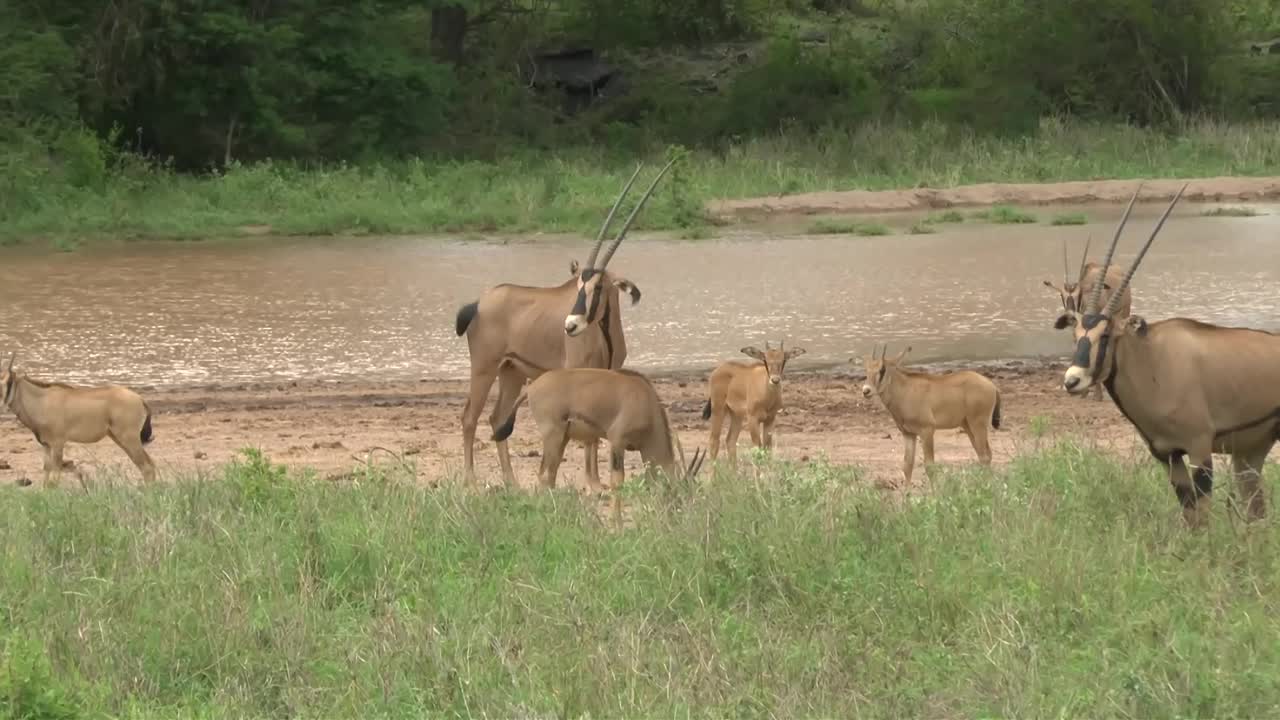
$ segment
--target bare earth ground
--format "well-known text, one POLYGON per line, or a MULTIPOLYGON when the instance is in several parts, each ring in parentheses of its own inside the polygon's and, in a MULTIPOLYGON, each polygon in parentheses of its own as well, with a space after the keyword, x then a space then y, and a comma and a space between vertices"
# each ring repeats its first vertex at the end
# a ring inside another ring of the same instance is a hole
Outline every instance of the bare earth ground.
MULTIPOLYGON (((924 188, 877 191, 854 190, 804 193, 791 195, 715 201, 706 204, 710 214, 725 219, 742 219, 780 214, 888 212, 1005 204, 1034 205, 1058 205, 1103 202, 1123 203, 1129 201, 1140 180, 1102 180, 1035 184, 977 184, 945 189, 924 188)), ((1183 199, 1190 202, 1259 201, 1280 198, 1280 177, 1215 177, 1185 180, 1179 179, 1145 180, 1140 199, 1146 201, 1169 201, 1184 182, 1189 183, 1183 199)))
MULTIPOLYGON (((370 460, 382 466, 399 462, 382 447, 415 466, 418 479, 431 484, 462 468, 460 417, 466 390, 465 381, 426 381, 355 384, 296 383, 285 386, 234 386, 142 391, 154 411, 155 439, 148 447, 164 479, 219 467, 247 445, 260 448, 273 462, 312 467, 328 478, 357 470, 370 460)), ((878 400, 861 397, 861 375, 848 370, 788 374, 784 386, 784 407, 776 425, 775 452, 781 458, 800 460, 825 456, 832 463, 861 465, 876 485, 901 489, 902 438, 878 400)), ((1067 433, 1098 447, 1127 454, 1141 447, 1135 432, 1106 396, 1102 402, 1070 398, 1060 388, 1061 368, 1038 364, 984 371, 1002 388, 1003 430, 991 434, 996 465, 1005 464, 1018 451, 1036 446, 1035 425, 1046 439, 1067 433)), ((706 390, 705 375, 686 374, 654 379, 688 455, 707 444, 707 423, 700 418, 706 390)), ((42 453, 31 435, 9 414, 0 426, 0 483, 41 479, 42 453)), ((65 456, 87 477, 118 470, 128 482, 139 482, 137 471, 108 439, 96 445, 69 445, 65 456)), ((541 446, 526 407, 520 413, 511 444, 518 484, 534 486, 541 446)), ((938 462, 972 464, 976 457, 960 430, 940 431, 935 439, 938 462)), ((500 484, 496 452, 488 437, 487 407, 477 434, 476 468, 482 480, 500 484)), ((560 485, 583 486, 582 445, 571 443, 560 471, 560 485)), ((919 454, 911 488, 922 489, 925 481, 919 454)), ((602 443, 599 460, 603 481, 608 482, 607 454, 602 443)), ((749 453, 749 435, 744 430, 739 442, 741 460, 749 453)), ((638 453, 627 453, 628 473, 639 469, 638 453)), ((64 472, 63 486, 77 487, 76 472, 64 472)))

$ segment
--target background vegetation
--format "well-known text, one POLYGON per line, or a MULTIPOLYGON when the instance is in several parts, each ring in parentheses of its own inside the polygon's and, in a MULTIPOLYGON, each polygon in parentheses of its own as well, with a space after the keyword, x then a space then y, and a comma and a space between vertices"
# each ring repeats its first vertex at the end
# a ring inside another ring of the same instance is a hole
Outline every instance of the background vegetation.
MULTIPOLYGON (((1135 165, 1126 141, 1213 156, 1204 168, 1254 174, 1276 164, 1275 146, 1249 147, 1202 131, 1243 124, 1254 137, 1275 137, 1280 115, 1280 48, 1249 43, 1280 36, 1280 8, 1268 0, 358 0, 192 0, 121 0, 117 2, 9 0, 0 11, 0 225, 8 236, 73 232, 187 234, 208 219, 217 227, 259 222, 302 230, 572 225, 597 214, 602 197, 579 198, 572 185, 596 189, 598 176, 621 174, 639 156, 665 153, 672 144, 691 150, 700 164, 720 162, 726 173, 685 188, 685 215, 663 211, 647 221, 666 226, 690 222, 706 196, 897 181, 1076 177, 1081 167, 1004 163, 1029 143, 1043 146, 1044 118, 1122 149, 1114 165, 1102 147, 1087 144, 1094 175, 1163 174, 1186 166, 1157 159, 1135 165), (335 207, 326 192, 354 171, 365 188, 392 183, 404 195, 417 192, 423 206, 369 208, 368 190, 335 207), (248 193, 227 201, 227 178, 247 173, 232 185, 289 188, 260 199, 248 193), (546 211, 502 211, 511 185, 546 211), (436 207, 460 207, 448 189, 465 194, 482 211, 439 216, 436 207), (887 128, 906 134, 893 155, 874 143, 887 128), (941 149, 959 144, 985 149, 940 162, 941 149), (169 209, 175 182, 189 193, 180 213, 169 209), (782 166, 759 182, 745 179, 767 161, 782 166), (565 60, 562 51, 584 48, 595 56, 565 60), (316 212, 296 211, 299 194, 316 212)), ((1079 157, 1078 147, 1062 146, 1057 157, 1079 157)))
POLYGON ((0 716, 29 718, 116 717, 552 716, 1133 717, 1268 717, 1280 710, 1280 543, 1268 526, 1242 527, 1227 508, 1229 492, 1216 493, 1214 523, 1206 534, 1186 531, 1166 479, 1145 457, 1130 465, 1062 444, 1016 460, 997 474, 957 470, 940 478, 930 494, 897 504, 847 470, 818 463, 748 466, 742 476, 706 478, 694 489, 633 486, 627 494, 634 527, 615 532, 572 489, 544 495, 424 487, 373 471, 338 484, 291 474, 252 452, 217 476, 153 488, 96 486, 60 492, 0 491, 0 716))

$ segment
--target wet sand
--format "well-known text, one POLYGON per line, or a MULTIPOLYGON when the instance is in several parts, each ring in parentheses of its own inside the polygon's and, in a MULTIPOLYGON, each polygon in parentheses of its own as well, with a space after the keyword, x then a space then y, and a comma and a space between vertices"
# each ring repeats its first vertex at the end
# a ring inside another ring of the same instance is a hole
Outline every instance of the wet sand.
MULTIPOLYGON (((460 417, 466 389, 465 382, 431 380, 415 382, 245 384, 142 391, 154 411, 155 440, 148 448, 159 466, 162 481, 217 468, 246 446, 258 447, 274 462, 315 469, 323 477, 335 478, 359 469, 370 460, 381 466, 411 463, 420 482, 434 484, 462 468, 460 417)), ((860 372, 790 372, 784 383, 784 407, 776 425, 775 454, 792 461, 825 457, 832 463, 860 465, 868 472, 868 481, 883 487, 901 487, 902 438, 878 400, 862 398, 860 372)), ((1043 365, 986 371, 1002 390, 1003 429, 991 434, 996 466, 1037 445, 1032 423, 1043 428, 1040 444, 1068 435, 1112 452, 1145 454, 1134 431, 1110 402, 1067 397, 1060 388, 1061 366, 1043 365)), ((707 445, 708 423, 700 418, 706 391, 706 375, 685 373, 654 379, 687 454, 707 445)), ((41 478, 41 451, 30 434, 8 414, 0 429, 0 483, 41 478)), ((123 482, 140 483, 138 472, 109 440, 92 446, 69 445, 65 456, 89 477, 123 473, 123 482)), ((535 483, 541 445, 526 407, 521 410, 511 444, 518 485, 531 488, 535 483)), ((976 458, 963 433, 940 430, 935 443, 939 463, 972 464, 976 458)), ((500 484, 496 452, 488 437, 487 408, 477 435, 476 467, 482 482, 500 484)), ((584 486, 581 445, 569 445, 559 483, 576 487, 584 486)), ((912 487, 918 491, 926 483, 919 454, 912 487)), ((740 459, 749 452, 749 436, 744 430, 739 443, 740 459)), ((638 453, 627 453, 628 473, 639 469, 638 453)), ((63 487, 78 487, 74 472, 64 473, 63 487)), ((607 483, 607 456, 602 448, 599 467, 607 483)))

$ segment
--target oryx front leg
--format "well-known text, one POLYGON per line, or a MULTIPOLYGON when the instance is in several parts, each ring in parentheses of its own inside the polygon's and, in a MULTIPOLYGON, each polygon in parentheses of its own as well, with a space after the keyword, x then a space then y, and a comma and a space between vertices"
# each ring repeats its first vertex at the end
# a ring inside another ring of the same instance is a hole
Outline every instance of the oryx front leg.
POLYGON ((763 423, 755 417, 749 417, 747 421, 749 426, 749 430, 753 445, 757 447, 763 447, 763 423))
POLYGON ((1271 448, 1270 443, 1265 447, 1256 449, 1248 453, 1236 453, 1232 455, 1232 467, 1234 478, 1234 493, 1237 500, 1245 509, 1246 519, 1250 521, 1261 519, 1266 515, 1265 500, 1261 483, 1265 460, 1271 448))
POLYGON ((773 434, 776 418, 770 418, 763 423, 762 429, 763 433, 764 447, 768 450, 772 451, 774 446, 774 434, 773 434))
POLYGON ((1202 453, 1194 457, 1189 454, 1175 453, 1167 462, 1171 483, 1182 509, 1185 522, 1192 528, 1201 528, 1207 520, 1212 490, 1213 474, 1212 454, 1202 453))

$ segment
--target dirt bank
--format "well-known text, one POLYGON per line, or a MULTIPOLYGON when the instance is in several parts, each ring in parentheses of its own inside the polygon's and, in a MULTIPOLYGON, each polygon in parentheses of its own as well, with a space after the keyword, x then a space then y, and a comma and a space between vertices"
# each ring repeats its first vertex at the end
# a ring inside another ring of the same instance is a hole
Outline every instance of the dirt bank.
MULTIPOLYGON (((745 199, 710 201, 707 206, 710 214, 721 219, 746 219, 779 214, 856 213, 892 212, 1005 204, 1028 205, 1062 205, 1104 202, 1128 202, 1140 180, 1097 180, 1037 184, 1033 183, 1012 184, 998 183, 978 184, 944 189, 924 188, 878 191, 855 190, 819 192, 745 199)), ((1280 198, 1280 177, 1217 177, 1216 178, 1145 180, 1140 201, 1169 201, 1184 182, 1190 183, 1182 199, 1193 202, 1258 201, 1280 198)))
MULTIPOLYGON (((433 482, 461 467, 460 417, 466 385, 455 380, 371 384, 302 383, 277 386, 204 387, 144 393, 155 412, 156 439, 149 447, 164 477, 216 468, 245 446, 258 446, 275 462, 312 467, 327 476, 350 472, 371 457, 376 464, 396 463, 392 455, 373 448, 386 448, 414 465, 422 482, 433 482)), ((777 454, 792 460, 825 456, 832 462, 862 464, 877 485, 897 485, 902 454, 901 438, 878 401, 861 398, 861 379, 847 371, 789 376, 784 392, 787 405, 777 422, 777 454)), ((1004 430, 993 434, 993 450, 1000 465, 1020 449, 1035 446, 1034 424, 1051 437, 1064 433, 1089 438, 1106 448, 1126 453, 1135 448, 1136 434, 1110 402, 1065 398, 1059 387, 1060 369, 1041 365, 1030 369, 1006 368, 988 372, 1002 388, 1004 430)), ((707 444, 707 424, 700 418, 706 385, 704 376, 685 375, 658 379, 657 384, 688 454, 707 444)), ((40 478, 41 452, 29 433, 8 414, 0 430, 0 483, 40 478)), ((115 446, 108 441, 94 446, 68 446, 67 457, 90 476, 113 468, 124 472, 128 482, 137 482, 137 473, 115 446)), ((522 410, 511 444, 519 484, 532 487, 538 463, 539 442, 526 410, 522 410)), ((937 435, 937 456, 942 463, 970 463, 975 459, 965 437, 955 430, 937 435)), ((583 467, 581 446, 570 445, 560 482, 580 487, 583 467)), ((496 454, 490 442, 482 442, 477 454, 478 472, 490 482, 499 482, 496 454)), ((628 453, 628 470, 637 468, 639 455, 628 453)), ((73 473, 66 473, 63 484, 73 487, 78 483, 73 473)), ((748 452, 745 431, 740 441, 741 453, 748 452)), ((917 469, 915 486, 923 486, 923 474, 917 469)), ((608 477, 605 456, 602 451, 600 468, 608 477)), ((483 422, 479 437, 489 434, 483 422)))

